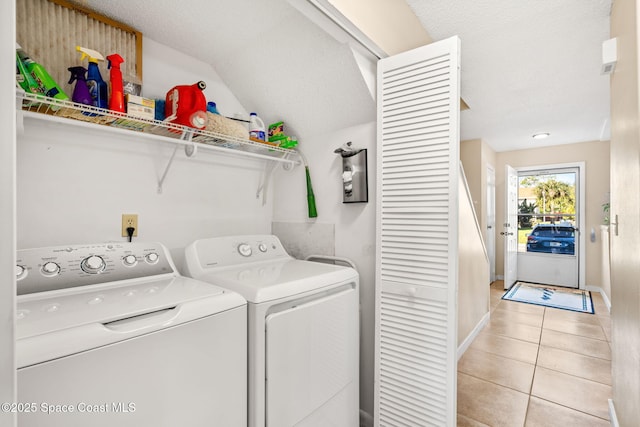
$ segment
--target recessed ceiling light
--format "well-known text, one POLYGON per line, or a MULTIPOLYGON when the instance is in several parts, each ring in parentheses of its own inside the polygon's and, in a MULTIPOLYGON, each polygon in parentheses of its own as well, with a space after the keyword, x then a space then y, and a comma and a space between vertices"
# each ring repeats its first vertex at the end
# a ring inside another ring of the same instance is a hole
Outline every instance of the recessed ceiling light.
POLYGON ((550 133, 546 133, 546 132, 544 133, 537 133, 532 136, 534 140, 535 139, 544 139, 550 136, 550 133))

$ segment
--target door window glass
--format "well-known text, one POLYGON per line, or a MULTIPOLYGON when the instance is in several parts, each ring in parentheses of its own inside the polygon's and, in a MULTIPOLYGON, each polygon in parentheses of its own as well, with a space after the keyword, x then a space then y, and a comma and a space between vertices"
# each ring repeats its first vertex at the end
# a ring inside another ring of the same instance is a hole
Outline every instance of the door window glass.
POLYGON ((575 255, 576 199, 576 172, 546 172, 537 174, 529 173, 520 173, 519 178, 518 203, 518 251, 568 255, 575 255))

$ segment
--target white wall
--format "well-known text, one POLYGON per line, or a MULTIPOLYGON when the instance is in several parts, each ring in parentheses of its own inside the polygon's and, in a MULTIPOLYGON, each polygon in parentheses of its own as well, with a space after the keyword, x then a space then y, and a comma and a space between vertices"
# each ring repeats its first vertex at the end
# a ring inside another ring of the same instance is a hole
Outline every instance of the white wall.
MULTIPOLYGON (((4 59, 0 64, 0 142, 0 202, 0 350, 0 402, 15 402, 14 328, 15 308, 15 154, 15 67, 13 61, 7 59, 15 57, 15 1, 3 1, 0 6, 0 54, 4 59)), ((15 414, 0 411, 0 426, 15 426, 15 414)))
MULTIPOLYGON (((226 156, 200 151, 195 158, 187 159, 181 149, 166 179, 162 195, 157 193, 157 180, 161 176, 173 150, 172 145, 146 141, 135 133, 122 137, 96 130, 83 130, 73 126, 27 120, 24 135, 18 136, 18 217, 17 236, 18 248, 124 240, 120 235, 121 213, 135 213, 139 215, 139 240, 164 242, 171 250, 180 269, 182 258, 182 248, 195 239, 210 236, 249 233, 269 233, 273 206, 269 199, 264 207, 256 195, 264 165, 263 161, 226 156)), ((179 84, 191 84, 199 80, 207 82, 206 98, 216 101, 221 111, 228 114, 244 110, 210 66, 146 38, 144 44, 144 73, 143 94, 150 97, 162 97, 172 87, 179 84)))
POLYGON ((461 174, 459 180, 459 190, 458 245, 459 249, 458 254, 458 346, 459 350, 465 351, 472 341, 487 318, 489 311, 489 295, 490 273, 488 259, 481 232, 474 208, 471 193, 467 184, 468 180, 461 174))
MULTIPOLYGON (((309 162, 311 175, 318 212, 318 219, 308 219, 307 214, 306 183, 303 167, 298 167, 290 172, 279 170, 274 178, 274 221, 280 222, 307 223, 311 229, 314 223, 335 225, 335 255, 351 259, 357 265, 360 276, 361 328, 360 408, 373 415, 374 331, 375 240, 376 184, 375 175, 376 153, 376 123, 372 122, 304 139, 300 145, 309 162), (368 148, 368 186, 369 202, 360 204, 342 204, 342 158, 332 151, 348 141, 352 141, 354 148, 368 148)), ((306 236, 301 234, 300 239, 304 240, 306 236)))

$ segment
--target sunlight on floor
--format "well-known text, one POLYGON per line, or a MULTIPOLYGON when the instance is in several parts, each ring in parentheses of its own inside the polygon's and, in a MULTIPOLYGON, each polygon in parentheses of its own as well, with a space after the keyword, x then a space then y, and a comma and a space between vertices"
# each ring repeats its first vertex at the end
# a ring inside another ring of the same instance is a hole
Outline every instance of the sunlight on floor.
POLYGON ((610 315, 600 295, 592 292, 595 315, 501 300, 504 293, 502 280, 491 284, 491 319, 460 360, 458 366, 458 426, 574 426, 609 426, 608 401, 611 396, 610 315))

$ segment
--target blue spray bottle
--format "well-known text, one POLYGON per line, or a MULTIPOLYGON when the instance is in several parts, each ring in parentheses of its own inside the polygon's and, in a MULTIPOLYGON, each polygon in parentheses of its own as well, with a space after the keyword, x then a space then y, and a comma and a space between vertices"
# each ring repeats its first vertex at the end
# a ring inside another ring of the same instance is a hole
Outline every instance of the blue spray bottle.
POLYGON ((104 61, 104 57, 97 51, 79 46, 76 46, 76 50, 82 53, 81 61, 88 57, 89 64, 88 65, 87 85, 93 100, 93 105, 99 108, 108 109, 108 87, 106 82, 102 78, 98 65, 98 61, 104 61))

